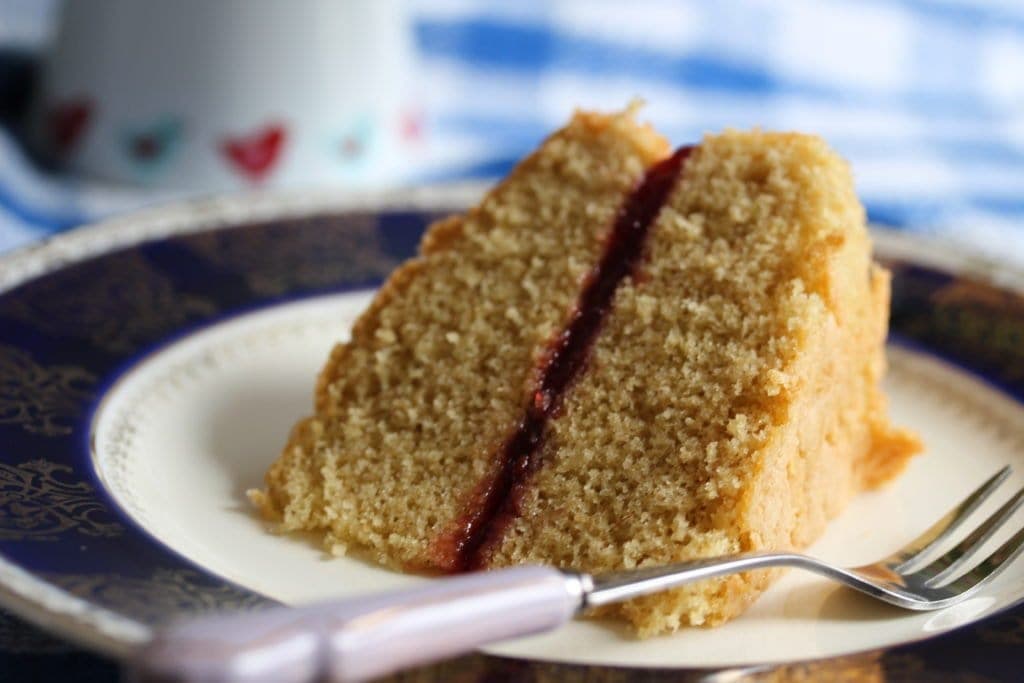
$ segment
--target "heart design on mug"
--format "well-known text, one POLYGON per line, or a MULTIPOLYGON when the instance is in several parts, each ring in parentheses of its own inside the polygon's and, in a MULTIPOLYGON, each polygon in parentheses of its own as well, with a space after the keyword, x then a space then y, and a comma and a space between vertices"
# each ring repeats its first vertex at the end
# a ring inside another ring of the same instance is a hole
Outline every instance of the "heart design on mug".
POLYGON ((92 117, 93 107, 91 101, 86 98, 78 98, 53 105, 48 118, 49 134, 56 152, 62 155, 70 153, 80 140, 92 117))
POLYGON ((252 181, 258 181, 264 178, 275 165, 281 154, 286 138, 286 128, 280 124, 272 124, 248 135, 225 138, 221 145, 221 151, 237 171, 252 181))
POLYGON ((374 127, 372 118, 368 115, 360 115, 343 130, 338 139, 337 150, 340 157, 344 162, 356 162, 366 157, 372 146, 374 134, 374 127))
POLYGON ((409 108, 402 112, 400 123, 400 134, 403 140, 410 142, 417 142, 422 140, 424 132, 424 115, 419 109, 409 108))
POLYGON ((184 124, 179 118, 165 117, 146 125, 126 128, 122 135, 124 152, 135 168, 141 171, 151 171, 160 166, 171 157, 178 146, 184 130, 184 124))

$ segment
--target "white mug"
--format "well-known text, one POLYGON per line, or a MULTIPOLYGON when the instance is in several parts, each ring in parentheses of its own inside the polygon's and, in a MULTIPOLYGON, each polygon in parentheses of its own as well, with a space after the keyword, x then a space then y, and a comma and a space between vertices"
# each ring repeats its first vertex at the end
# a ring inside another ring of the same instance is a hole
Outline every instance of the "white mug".
POLYGON ((34 137, 51 156, 76 171, 116 181, 173 188, 214 191, 266 185, 285 186, 337 183, 364 185, 393 181, 402 171, 402 155, 419 141, 422 114, 408 89, 411 43, 409 23, 401 0, 105 0, 101 2, 67 1, 34 110, 34 137))

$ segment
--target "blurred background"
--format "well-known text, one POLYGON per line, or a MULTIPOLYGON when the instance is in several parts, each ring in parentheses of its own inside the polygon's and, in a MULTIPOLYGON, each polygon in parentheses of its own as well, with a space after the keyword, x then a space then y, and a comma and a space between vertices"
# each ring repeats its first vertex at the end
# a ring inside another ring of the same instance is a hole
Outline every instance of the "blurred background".
POLYGON ((673 0, 500 2, 496 0, 175 0, 73 0, 64 9, 58 0, 0 0, 0 251, 13 248, 79 224, 149 204, 225 191, 403 186, 498 177, 577 107, 622 108, 636 97, 645 100, 644 116, 679 145, 726 126, 795 129, 822 134, 850 160, 872 221, 940 236, 987 254, 1024 263, 1024 3, 992 0, 748 0, 714 3, 673 0))

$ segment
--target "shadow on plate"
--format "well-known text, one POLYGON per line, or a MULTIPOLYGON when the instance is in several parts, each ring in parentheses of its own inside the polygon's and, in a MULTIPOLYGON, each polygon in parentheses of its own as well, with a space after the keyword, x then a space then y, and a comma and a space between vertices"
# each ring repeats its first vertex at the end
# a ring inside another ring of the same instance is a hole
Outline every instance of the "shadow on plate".
POLYGON ((861 621, 872 622, 910 616, 915 613, 885 603, 853 590, 824 580, 794 586, 785 597, 784 615, 786 619, 797 619, 822 622, 854 622, 861 621))

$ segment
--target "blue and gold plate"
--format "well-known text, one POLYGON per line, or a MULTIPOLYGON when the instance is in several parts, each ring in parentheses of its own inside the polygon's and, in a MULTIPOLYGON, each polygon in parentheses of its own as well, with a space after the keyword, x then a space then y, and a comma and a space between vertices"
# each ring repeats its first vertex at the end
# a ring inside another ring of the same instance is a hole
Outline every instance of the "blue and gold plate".
MULTIPOLYGON (((273 535, 245 499, 285 441, 289 426, 309 408, 315 372, 382 280, 401 261, 413 255, 426 224, 473 202, 482 188, 464 187, 367 196, 246 197, 206 201, 158 209, 68 233, 33 248, 0 258, 0 606, 0 669, 41 658, 101 675, 165 620, 197 612, 246 609, 395 587, 426 579, 399 575, 350 557, 330 557, 311 539, 273 535)), ((903 613, 792 571, 742 617, 718 629, 690 629, 665 638, 636 641, 615 622, 579 621, 556 634, 526 639, 405 675, 404 680, 893 680, 1015 680, 1024 663, 1024 568, 1021 561, 984 592, 957 607, 937 613, 903 613)), ((859 497, 811 551, 839 562, 867 561, 899 546, 1000 466, 1024 464, 1024 275, 917 238, 878 230, 875 249, 894 274, 888 390, 895 420, 920 432, 928 449, 892 487, 859 497)))

